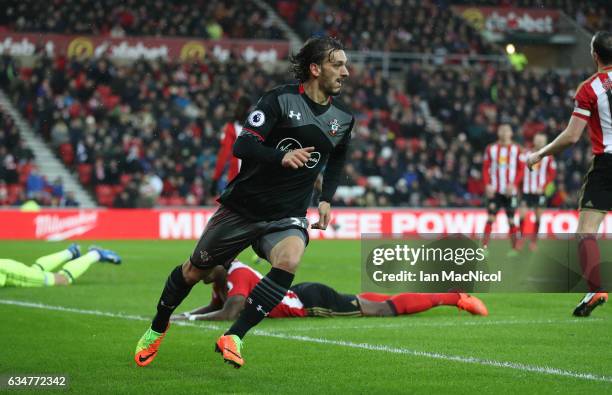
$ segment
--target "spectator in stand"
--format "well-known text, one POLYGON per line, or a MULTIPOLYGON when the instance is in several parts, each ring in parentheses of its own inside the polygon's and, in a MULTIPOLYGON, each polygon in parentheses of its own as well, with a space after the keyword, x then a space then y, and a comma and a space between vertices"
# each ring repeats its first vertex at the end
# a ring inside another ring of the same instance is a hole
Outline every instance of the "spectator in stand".
POLYGON ((47 183, 45 177, 38 172, 38 169, 35 165, 31 170, 26 182, 26 195, 28 199, 36 200, 42 202, 48 200, 48 195, 46 191, 47 183))
POLYGON ((76 199, 75 195, 73 191, 69 191, 60 199, 59 206, 62 207, 78 207, 81 205, 80 204, 76 199))
POLYGON ((94 2, 86 0, 65 0, 53 2, 44 2, 33 0, 5 0, 0 11, 0 25, 19 32, 39 32, 73 34, 106 35, 117 37, 133 35, 158 36, 187 36, 211 39, 234 38, 283 39, 283 33, 254 1, 226 0, 155 1, 143 0, 106 0, 102 2, 94 2))
MULTIPOLYGON (((26 77, 6 87, 25 116, 43 137, 48 132, 41 118, 56 113, 68 126, 76 166, 90 166, 93 177, 88 186, 115 182, 126 187, 132 204, 139 202, 142 179, 138 173, 154 172, 163 182, 159 205, 214 205, 214 196, 210 192, 219 145, 219 133, 238 99, 243 96, 253 99, 257 92, 270 89, 284 78, 284 71, 267 70, 239 59, 224 63, 209 58, 203 63, 186 63, 140 60, 130 65, 104 60, 73 59, 69 62, 41 57, 29 72, 20 69, 19 74, 26 77), (110 166, 116 166, 119 175, 108 178, 110 166), (36 111, 41 103, 45 111, 36 111), (97 80, 108 82, 96 85, 97 80)), ((436 207, 482 206, 483 184, 481 169, 483 147, 494 140, 497 126, 502 120, 512 125, 521 144, 529 146, 534 130, 552 137, 572 107, 573 90, 587 76, 581 72, 566 74, 553 71, 531 71, 517 72, 484 64, 468 67, 426 67, 413 64, 404 74, 386 78, 374 68, 354 68, 344 96, 357 115, 352 145, 353 151, 334 204, 346 206, 384 204, 436 207)), ((590 157, 582 143, 559 159, 557 194, 551 200, 551 204, 562 207, 573 204, 580 185, 580 176, 590 157)), ((0 163, 13 163, 16 181, 21 160, 3 143, 0 147, 0 163)), ((0 138, 17 148, 14 136, 0 130, 0 138)))

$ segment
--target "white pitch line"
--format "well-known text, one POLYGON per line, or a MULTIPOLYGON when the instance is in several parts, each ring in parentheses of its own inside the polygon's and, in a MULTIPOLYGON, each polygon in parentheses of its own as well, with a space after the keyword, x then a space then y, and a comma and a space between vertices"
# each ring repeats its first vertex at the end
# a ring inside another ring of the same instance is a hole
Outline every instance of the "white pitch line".
MULTIPOLYGON (((297 335, 293 335, 255 329, 252 333, 259 336, 321 344, 325 344, 357 349, 376 351, 455 362, 503 368, 521 371, 595 381, 612 383, 612 376, 607 376, 578 372, 545 366, 530 365, 521 363, 501 361, 423 351, 419 351, 410 349, 365 343, 359 343, 297 335)), ((149 321, 149 318, 133 315, 75 308, 14 300, 0 299, 0 304, 80 314, 116 318, 139 321, 149 321)), ((221 330, 220 326, 209 324, 199 324, 178 321, 174 323, 180 326, 193 327, 208 330, 221 330)))
POLYGON ((386 329, 411 327, 415 328, 422 327, 450 327, 473 326, 522 325, 536 325, 559 324, 575 324, 598 323, 605 321, 600 318, 578 319, 556 320, 486 320, 482 318, 477 318, 477 320, 461 322, 460 319, 454 322, 449 321, 433 322, 404 322, 396 324, 366 325, 350 325, 344 326, 340 325, 334 326, 315 326, 307 328, 301 327, 290 328, 291 330, 304 331, 319 330, 339 330, 344 329, 348 330, 361 329, 378 329, 382 328, 386 329))

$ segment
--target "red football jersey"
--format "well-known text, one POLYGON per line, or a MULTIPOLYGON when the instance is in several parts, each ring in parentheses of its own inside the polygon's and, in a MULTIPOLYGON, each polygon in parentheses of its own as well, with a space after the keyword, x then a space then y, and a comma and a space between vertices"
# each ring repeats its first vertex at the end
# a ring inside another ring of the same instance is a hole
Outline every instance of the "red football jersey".
POLYGON ((223 134, 221 138, 221 143, 219 152, 217 158, 213 180, 219 180, 227 163, 229 162, 229 167, 227 180, 230 181, 238 174, 240 166, 240 160, 234 156, 232 152, 235 141, 242 130, 242 126, 237 122, 228 122, 223 129, 223 134))
POLYGON ((492 185, 497 193, 505 194, 509 191, 509 187, 513 185, 518 188, 519 184, 522 180, 525 166, 520 147, 514 143, 508 145, 504 145, 497 143, 486 146, 483 164, 483 179, 486 185, 492 185))
POLYGON ((612 153, 612 65, 599 71, 580 84, 575 95, 575 107, 572 115, 588 121, 590 138, 592 145, 592 150, 593 154, 612 153))
MULTIPOLYGON (((252 268, 238 261, 234 261, 231 265, 228 271, 227 281, 228 285, 228 298, 235 295, 241 295, 246 298, 261 279, 262 275, 252 268)), ((306 310, 297 295, 293 292, 289 290, 279 305, 274 308, 270 313, 268 317, 274 318, 297 317, 303 317, 307 315, 306 310)), ((217 292, 213 287, 213 299, 218 297, 217 292)))
POLYGON ((532 194, 543 193, 543 189, 551 182, 554 181, 556 174, 556 163, 552 156, 547 156, 542 159, 542 161, 534 165, 533 170, 525 170, 523 182, 523 193, 528 194, 532 194))

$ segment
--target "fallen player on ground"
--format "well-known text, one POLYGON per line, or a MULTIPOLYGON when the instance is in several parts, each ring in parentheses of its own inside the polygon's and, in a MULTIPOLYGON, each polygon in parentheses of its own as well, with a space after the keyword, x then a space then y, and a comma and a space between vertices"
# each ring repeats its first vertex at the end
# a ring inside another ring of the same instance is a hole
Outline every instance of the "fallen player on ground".
MULTIPOLYGON (((269 318, 308 317, 365 316, 395 316, 419 313, 441 305, 455 306, 472 314, 485 316, 489 314, 483 302, 476 297, 463 293, 402 293, 394 295, 376 294, 378 293, 342 294, 324 284, 307 282, 293 285, 287 292, 279 305, 269 313, 269 318)), ((234 320, 243 309, 248 296, 263 276, 253 268, 235 260, 228 269, 218 265, 202 282, 213 285, 211 303, 192 311, 171 316, 171 320, 234 320)))
POLYGON ((70 285, 88 270, 92 264, 99 262, 107 262, 115 264, 121 264, 121 256, 110 250, 106 250, 92 245, 86 255, 81 255, 80 247, 76 244, 72 244, 67 249, 38 258, 33 265, 29 266, 23 263, 10 259, 0 259, 0 287, 38 287, 70 285), (61 267, 58 272, 53 272, 61 267))

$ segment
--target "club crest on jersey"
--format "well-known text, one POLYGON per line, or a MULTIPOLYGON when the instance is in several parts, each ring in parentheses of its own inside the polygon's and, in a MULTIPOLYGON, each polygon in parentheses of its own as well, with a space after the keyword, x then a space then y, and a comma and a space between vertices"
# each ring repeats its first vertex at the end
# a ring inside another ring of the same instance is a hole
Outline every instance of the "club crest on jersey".
POLYGON ((337 133, 339 129, 340 125, 338 120, 337 119, 333 119, 329 124, 331 129, 330 130, 329 132, 331 136, 335 136, 337 133))
POLYGON ((258 110, 254 110, 256 111, 251 112, 249 116, 248 117, 248 123, 254 127, 258 127, 263 125, 265 122, 265 115, 262 111, 258 110))

